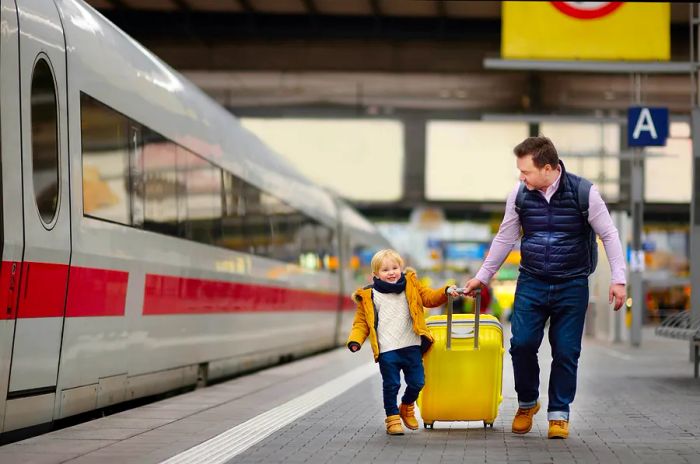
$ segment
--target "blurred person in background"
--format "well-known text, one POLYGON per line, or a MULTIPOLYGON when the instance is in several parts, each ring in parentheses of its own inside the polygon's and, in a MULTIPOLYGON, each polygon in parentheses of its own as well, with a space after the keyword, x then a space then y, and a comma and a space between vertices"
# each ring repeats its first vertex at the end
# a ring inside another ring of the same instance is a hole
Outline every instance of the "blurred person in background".
POLYGON ((513 363, 515 385, 519 406, 512 424, 512 433, 523 434, 531 430, 533 417, 539 410, 539 367, 537 354, 543 338, 545 324, 549 318, 549 337, 553 357, 549 382, 548 410, 549 438, 568 438, 570 404, 574 400, 584 321, 589 298, 588 277, 595 269, 597 258, 596 234, 602 239, 612 272, 609 300, 617 311, 626 299, 625 264, 618 232, 598 191, 589 181, 566 171, 553 144, 547 137, 528 137, 513 149, 521 180, 508 196, 503 220, 491 246, 490 252, 475 277, 465 283, 466 291, 471 294, 478 288, 488 284, 520 237, 522 227, 521 260, 511 321, 512 338, 510 352, 513 363))

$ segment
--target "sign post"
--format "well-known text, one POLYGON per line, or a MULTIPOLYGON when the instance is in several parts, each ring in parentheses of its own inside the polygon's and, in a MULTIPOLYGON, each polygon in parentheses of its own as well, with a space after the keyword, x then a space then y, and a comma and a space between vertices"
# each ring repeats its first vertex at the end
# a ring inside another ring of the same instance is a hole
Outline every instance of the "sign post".
MULTIPOLYGON (((668 135, 669 121, 667 108, 631 107, 628 109, 627 132, 627 138, 628 146, 633 147, 636 155, 632 160, 631 190, 632 240, 630 259, 630 295, 632 299, 632 322, 630 336, 630 342, 632 346, 640 346, 645 304, 644 292, 643 273, 645 269, 644 252, 642 248, 642 236, 644 205, 644 169, 643 146, 665 146, 668 135)), ((640 81, 641 76, 637 74, 635 78, 637 101, 641 100, 640 91, 640 81)))

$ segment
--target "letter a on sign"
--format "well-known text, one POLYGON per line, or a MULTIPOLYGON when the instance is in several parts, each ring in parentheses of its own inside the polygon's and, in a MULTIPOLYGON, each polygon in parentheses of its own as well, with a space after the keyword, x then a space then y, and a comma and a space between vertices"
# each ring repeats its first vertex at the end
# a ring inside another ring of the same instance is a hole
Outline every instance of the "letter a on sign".
POLYGON ((628 109, 628 146, 632 147, 649 146, 665 146, 668 134, 669 120, 667 108, 633 107, 628 109))

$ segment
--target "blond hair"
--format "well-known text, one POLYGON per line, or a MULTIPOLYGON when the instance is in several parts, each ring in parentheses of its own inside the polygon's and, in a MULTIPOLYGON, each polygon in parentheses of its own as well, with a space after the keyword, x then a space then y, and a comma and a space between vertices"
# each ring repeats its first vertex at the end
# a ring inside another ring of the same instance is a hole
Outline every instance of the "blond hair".
POLYGON ((371 268, 373 273, 376 274, 379 270, 382 264, 385 259, 391 259, 397 262, 403 270, 404 262, 402 258, 399 253, 392 249, 383 249, 374 254, 371 261, 371 268))

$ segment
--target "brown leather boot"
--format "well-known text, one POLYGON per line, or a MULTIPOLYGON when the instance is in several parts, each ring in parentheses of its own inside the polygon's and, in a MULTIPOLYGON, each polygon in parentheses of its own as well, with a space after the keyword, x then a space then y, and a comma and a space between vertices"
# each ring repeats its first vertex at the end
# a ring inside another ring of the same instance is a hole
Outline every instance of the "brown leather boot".
POLYGON ((404 433, 403 426, 402 428, 400 415, 392 415, 385 418, 386 428, 387 434, 392 435, 403 435, 404 433))
POLYGON ((409 404, 405 404, 401 403, 399 407, 399 414, 403 422, 406 427, 412 430, 416 430, 419 428, 419 424, 414 414, 415 408, 413 403, 409 404))
POLYGON ((568 420, 550 420, 549 423, 548 438, 558 438, 565 439, 569 436, 568 424, 568 420))
POLYGON ((531 408, 519 408, 514 418, 512 425, 512 432, 518 434, 524 434, 529 432, 532 428, 533 416, 539 411, 540 407, 540 403, 538 401, 535 406, 531 408))

